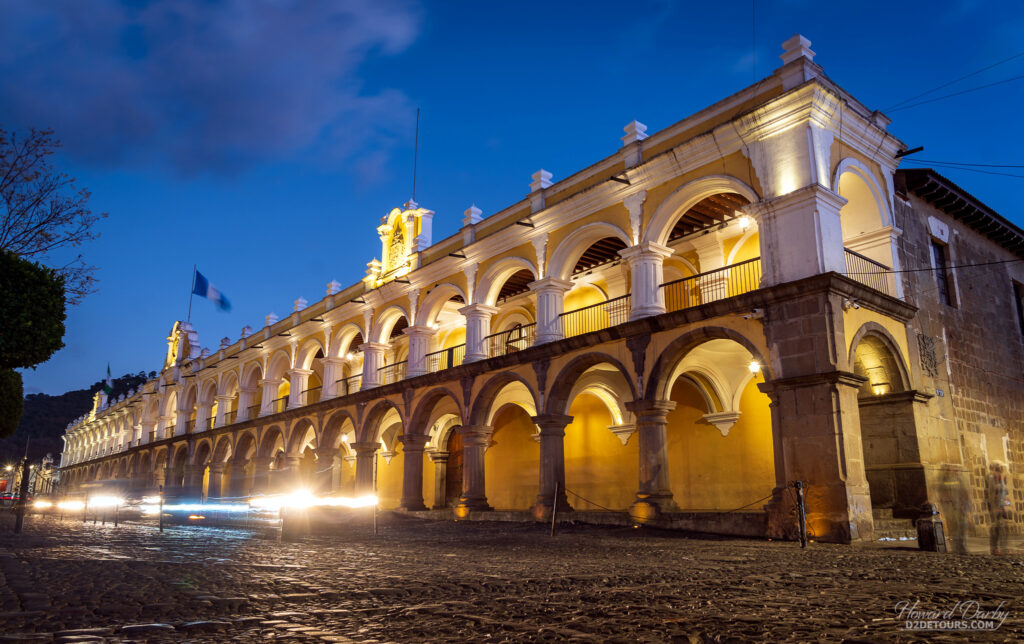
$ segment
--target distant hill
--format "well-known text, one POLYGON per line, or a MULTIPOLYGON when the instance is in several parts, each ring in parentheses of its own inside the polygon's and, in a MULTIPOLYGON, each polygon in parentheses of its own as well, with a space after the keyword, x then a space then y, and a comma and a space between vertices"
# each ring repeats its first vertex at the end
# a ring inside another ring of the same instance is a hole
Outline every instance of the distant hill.
MULTIPOLYGON (((30 394, 25 397, 24 411, 15 434, 6 440, 0 440, 0 466, 17 462, 24 456, 26 443, 29 438, 29 455, 31 460, 37 461, 49 453, 53 456, 55 464, 59 463, 60 454, 63 449, 62 436, 68 423, 86 413, 92 408, 93 395, 104 387, 102 380, 85 389, 71 391, 55 396, 44 394, 30 394)), ((156 377, 156 372, 128 374, 112 379, 114 398, 156 377)))

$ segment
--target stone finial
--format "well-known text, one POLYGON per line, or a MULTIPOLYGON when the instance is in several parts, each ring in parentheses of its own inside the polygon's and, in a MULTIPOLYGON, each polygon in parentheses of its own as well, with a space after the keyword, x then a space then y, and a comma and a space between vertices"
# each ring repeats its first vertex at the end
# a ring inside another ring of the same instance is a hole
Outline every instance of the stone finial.
POLYGON ((225 349, 231 345, 231 340, 229 337, 225 337, 220 340, 220 349, 225 349))
POLYGON ((207 347, 203 347, 201 352, 200 357, 205 359, 211 355, 211 350, 207 347))
POLYGON ((266 326, 271 326, 278 322, 280 318, 276 314, 272 312, 265 317, 266 326))
POLYGON ((241 333, 241 338, 243 339, 248 337, 253 334, 253 330, 251 326, 246 325, 242 328, 241 333))
POLYGON ((419 204, 412 199, 409 199, 404 205, 405 210, 414 210, 418 208, 419 204))
POLYGON ((634 142, 646 139, 648 135, 646 133, 647 127, 646 125, 635 120, 633 120, 624 127, 625 136, 621 137, 624 146, 634 142))
POLYGON ((473 204, 464 213, 463 224, 466 226, 475 224, 482 220, 482 211, 473 204))
POLYGON ((304 298, 300 297, 294 301, 293 307, 293 311, 298 312, 303 310, 307 307, 308 301, 304 298))
POLYGON ((531 175, 533 180, 530 184, 531 192, 536 192, 552 185, 551 179, 552 179, 553 174, 543 169, 541 169, 531 175))
POLYGON ((782 45, 784 52, 780 57, 785 65, 802 57, 806 57, 809 61, 813 61, 815 54, 810 48, 811 41, 799 34, 794 34, 791 38, 783 42, 782 45))
POLYGON ((331 280, 327 285, 326 295, 332 295, 337 294, 341 289, 341 284, 335 280, 331 280))

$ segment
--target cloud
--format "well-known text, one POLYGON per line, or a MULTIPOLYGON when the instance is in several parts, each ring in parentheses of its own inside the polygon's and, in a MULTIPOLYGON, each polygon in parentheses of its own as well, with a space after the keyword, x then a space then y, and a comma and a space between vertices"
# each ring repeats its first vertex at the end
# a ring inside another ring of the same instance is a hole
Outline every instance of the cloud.
POLYGON ((411 107, 404 94, 393 89, 367 95, 360 77, 360 67, 373 56, 398 54, 410 46, 420 31, 419 9, 401 0, 280 0, 164 1, 66 0, 54 2, 9 2, 0 11, 0 109, 6 127, 53 127, 70 155, 95 164, 118 165, 156 158, 185 173, 241 169, 267 160, 293 157, 301 153, 332 157, 352 156, 370 143, 394 139, 394 123, 410 122, 411 107))

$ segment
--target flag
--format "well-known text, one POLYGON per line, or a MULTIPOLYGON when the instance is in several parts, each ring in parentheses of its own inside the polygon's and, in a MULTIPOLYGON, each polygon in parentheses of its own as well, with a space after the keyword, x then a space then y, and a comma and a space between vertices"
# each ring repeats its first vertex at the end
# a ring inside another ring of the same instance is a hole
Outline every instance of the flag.
POLYGON ((104 392, 109 396, 111 395, 113 390, 111 373, 109 361, 108 363, 106 377, 104 384, 104 392))
POLYGON ((196 270, 193 291, 194 294, 208 299, 215 303, 222 311, 230 311, 231 305, 227 298, 217 289, 211 284, 207 278, 196 270))

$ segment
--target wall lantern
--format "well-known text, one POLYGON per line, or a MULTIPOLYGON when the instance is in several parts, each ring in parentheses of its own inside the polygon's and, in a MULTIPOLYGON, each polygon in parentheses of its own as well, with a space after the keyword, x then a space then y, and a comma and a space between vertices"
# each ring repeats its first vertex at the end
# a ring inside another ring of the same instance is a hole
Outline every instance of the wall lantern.
POLYGON ((757 374, 761 369, 761 365, 756 360, 750 362, 748 366, 749 369, 752 374, 757 374))

